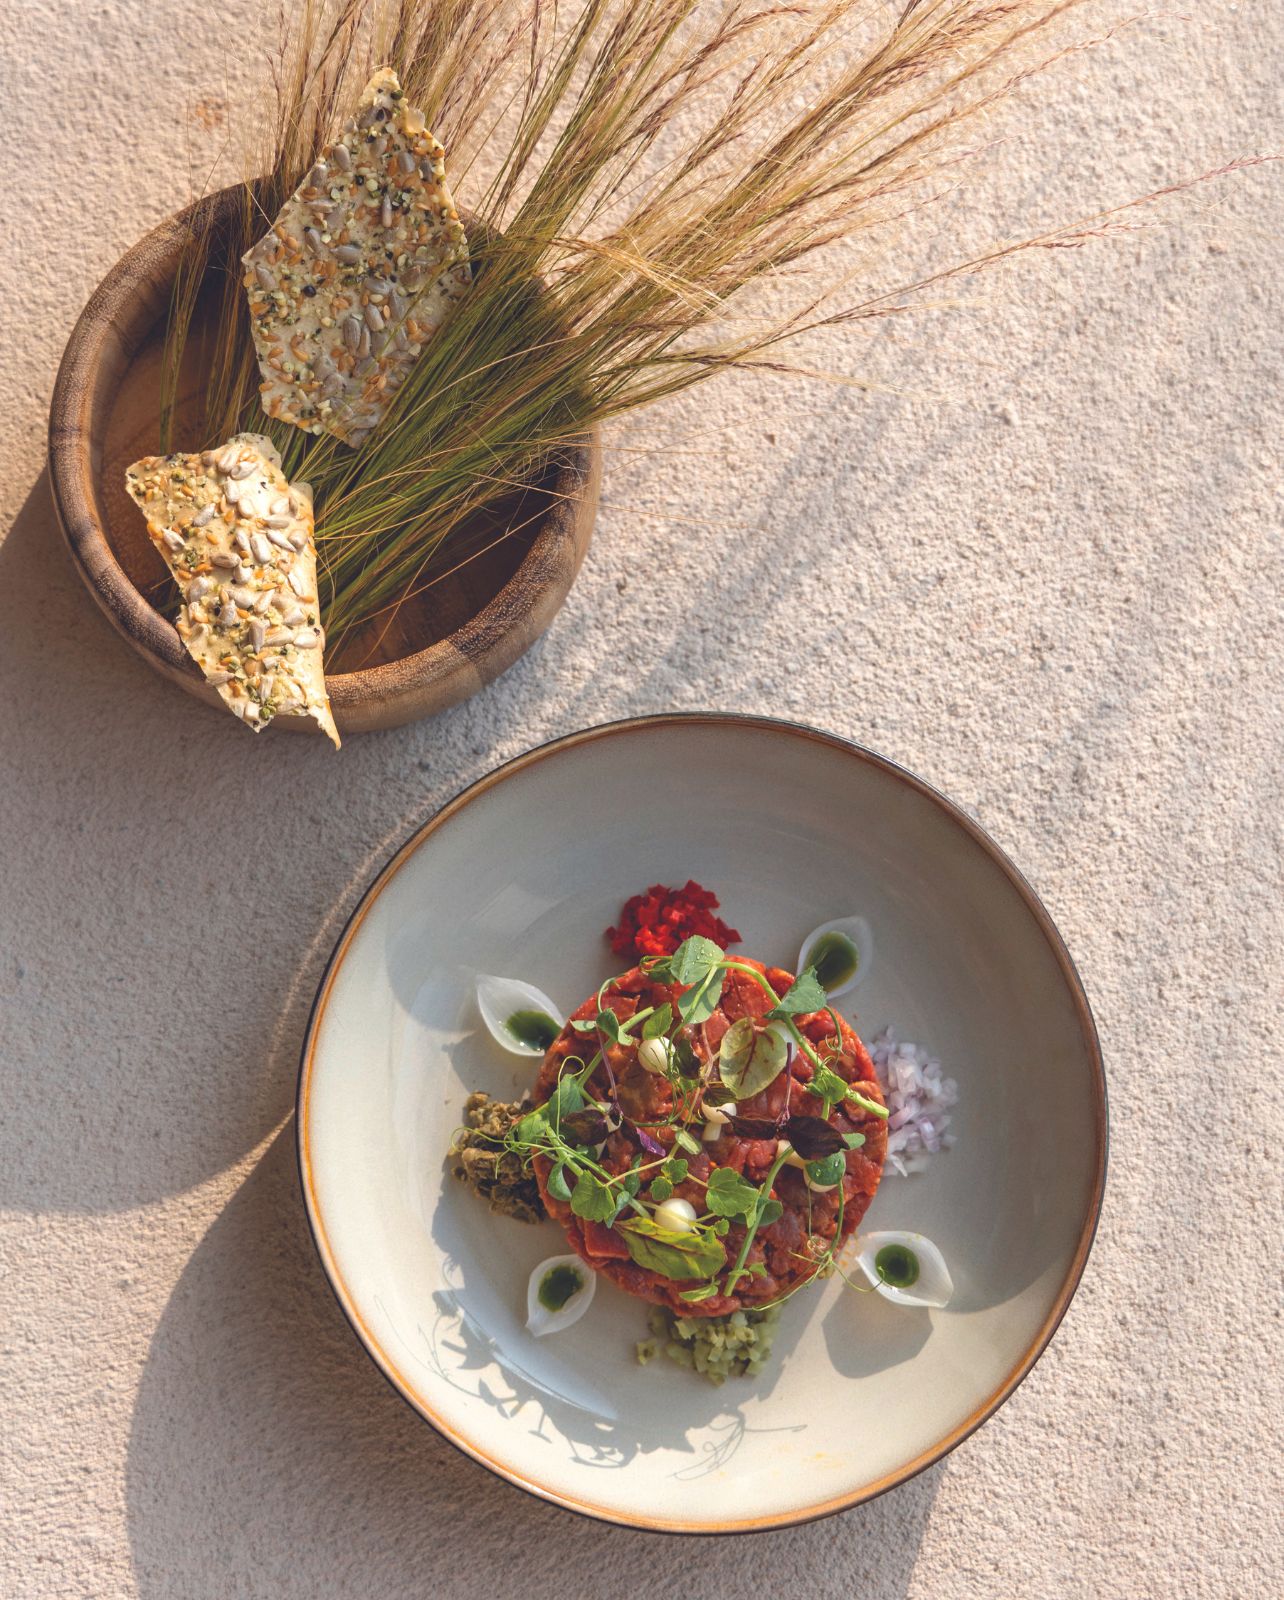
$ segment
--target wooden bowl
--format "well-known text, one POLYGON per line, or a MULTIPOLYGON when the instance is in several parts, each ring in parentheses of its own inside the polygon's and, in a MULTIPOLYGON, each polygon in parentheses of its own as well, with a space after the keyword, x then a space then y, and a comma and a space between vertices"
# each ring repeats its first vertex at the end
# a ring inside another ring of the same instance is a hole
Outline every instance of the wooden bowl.
MULTIPOLYGON (((118 631, 157 671, 211 706, 221 707, 160 608, 173 598, 172 582, 150 542, 143 519, 124 492, 124 468, 130 461, 159 450, 158 399, 165 320, 182 243, 195 208, 189 208, 145 236, 111 270, 87 303, 66 346, 51 405, 49 445, 50 475, 56 511, 73 558, 89 590, 118 631)), ((327 655, 327 685, 336 722, 343 735, 392 727, 441 711, 475 693, 514 663, 549 626, 578 572, 593 529, 602 467, 600 441, 594 431, 571 444, 543 479, 487 511, 482 528, 492 548, 401 605, 391 627, 347 640, 338 661, 327 655)), ((184 448, 199 447, 195 426, 182 421, 199 414, 202 379, 199 339, 192 339, 179 381, 177 434, 184 448)), ((242 191, 235 185, 214 195, 206 214, 213 226, 229 214, 242 191)), ((310 718, 279 716, 273 725, 319 733, 310 718)))

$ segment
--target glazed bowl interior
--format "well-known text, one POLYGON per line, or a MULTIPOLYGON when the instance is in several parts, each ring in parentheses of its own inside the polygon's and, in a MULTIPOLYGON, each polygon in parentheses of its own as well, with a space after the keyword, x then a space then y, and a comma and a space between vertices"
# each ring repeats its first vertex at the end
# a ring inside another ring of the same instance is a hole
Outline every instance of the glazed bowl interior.
POLYGON ((1063 947, 1034 896, 980 831, 919 782, 856 747, 780 724, 720 718, 660 718, 580 735, 510 766, 454 803, 395 858, 357 912, 319 994, 300 1079, 299 1138, 306 1199, 323 1259, 341 1303, 373 1357, 414 1406, 471 1454, 508 1478, 567 1506, 640 1527, 717 1531, 787 1524, 866 1499, 935 1459, 993 1411, 1036 1358, 1067 1305, 1089 1247, 1105 1169, 1104 1081, 1088 1008, 1063 947), (473 995, 477 972, 523 977, 571 1010, 618 966, 601 936, 632 892, 692 876, 715 889, 746 953, 792 968, 803 937, 823 921, 857 911, 874 926, 875 956, 865 979, 840 1007, 866 1039, 887 1024, 936 1053, 961 1086, 955 1145, 919 1176, 885 1177, 863 1227, 921 1230, 944 1249, 958 1292, 946 1311, 905 1310, 832 1280, 789 1301, 766 1373, 716 1389, 667 1362, 638 1367, 632 1349, 645 1332, 646 1307, 602 1282, 587 1315, 567 1332, 539 1340, 524 1330, 526 1277, 539 1260, 566 1250, 560 1230, 499 1219, 445 1175, 442 1158, 472 1088, 514 1097, 532 1081, 531 1061, 503 1053, 480 1025, 473 995))

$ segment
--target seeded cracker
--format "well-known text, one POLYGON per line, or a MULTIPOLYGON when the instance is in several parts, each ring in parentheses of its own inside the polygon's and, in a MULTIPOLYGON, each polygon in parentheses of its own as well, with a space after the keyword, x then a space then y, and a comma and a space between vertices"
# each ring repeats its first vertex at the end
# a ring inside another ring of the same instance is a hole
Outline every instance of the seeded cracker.
POLYGON ((382 67, 364 88, 357 112, 285 204, 269 232, 243 258, 265 412, 313 433, 329 432, 356 447, 377 424, 410 371, 421 348, 471 281, 466 238, 444 178, 444 148, 425 127, 423 113, 406 104, 395 72, 382 67))
POLYGON ((279 453, 268 438, 243 432, 215 451, 144 458, 126 469, 126 489, 147 517, 149 533, 184 595, 177 628, 187 650, 234 714, 257 732, 279 712, 310 715, 338 748, 340 742, 325 689, 310 485, 288 483, 281 470, 279 453))

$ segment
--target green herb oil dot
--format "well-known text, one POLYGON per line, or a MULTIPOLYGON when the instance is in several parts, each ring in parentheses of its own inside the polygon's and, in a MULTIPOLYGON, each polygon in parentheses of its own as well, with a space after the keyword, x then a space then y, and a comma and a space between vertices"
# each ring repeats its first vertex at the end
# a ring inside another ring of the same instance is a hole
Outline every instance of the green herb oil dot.
POLYGON ((855 944, 842 933, 830 932, 818 937, 808 950, 806 965, 812 966, 822 987, 829 992, 850 980, 857 971, 859 959, 855 944))
POLYGON ((559 1265, 547 1272, 540 1281, 538 1296, 540 1303, 551 1312, 557 1312, 564 1308, 568 1302, 583 1286, 584 1281, 580 1272, 573 1266, 559 1265))
POLYGON ((505 1022, 506 1030, 521 1044, 544 1052, 550 1047, 560 1031, 555 1020, 547 1014, 534 1009, 524 1009, 513 1012, 505 1022))
POLYGON ((875 1269, 882 1282, 897 1289, 908 1289, 918 1280, 920 1273, 919 1259, 914 1252, 904 1245, 890 1244, 879 1250, 875 1257, 875 1269))

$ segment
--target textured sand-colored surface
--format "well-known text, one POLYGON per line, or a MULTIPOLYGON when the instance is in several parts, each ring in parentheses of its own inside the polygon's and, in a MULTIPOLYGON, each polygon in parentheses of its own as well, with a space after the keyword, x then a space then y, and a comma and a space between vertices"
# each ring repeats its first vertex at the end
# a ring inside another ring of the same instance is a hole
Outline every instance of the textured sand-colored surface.
MULTIPOLYGON (((1270 1597, 1284 1589, 1280 1540, 1280 1072, 1281 488, 1284 169, 1260 169, 1190 198, 1180 227, 1026 261, 963 292, 968 303, 830 353, 874 389, 727 383, 616 433, 597 538, 566 609, 542 644, 490 692, 428 725, 329 746, 249 735, 157 679, 107 630, 58 546, 43 469, 43 425, 58 356, 80 304, 123 247, 185 197, 189 173, 220 156, 252 87, 236 48, 256 0, 14 0, 0 16, 0 74, 13 167, 4 194, 0 440, 0 997, 3 1019, 3 1394, 0 1592, 17 1597, 408 1596, 715 1594, 776 1591, 882 1600, 1068 1595, 1270 1597), (302 1223, 287 1121, 304 1010, 337 927, 389 845, 467 781, 530 744, 595 720, 668 707, 741 707, 813 720, 888 752, 964 803, 1041 890, 1079 962, 1105 1039, 1113 1097, 1112 1173, 1102 1230, 1080 1294, 1047 1358, 991 1425, 912 1485, 837 1521, 749 1540, 685 1542, 604 1530, 529 1500, 457 1455, 400 1404, 360 1351, 329 1296, 302 1223), (289 812, 292 868, 264 886, 212 867, 289 812), (55 85, 72 115, 50 131, 55 85)), ((1209 0, 1190 21, 1155 21, 1032 90, 990 163, 996 183, 917 218, 903 248, 923 265, 952 243, 1066 218, 1273 143, 1279 147, 1284 15, 1268 5, 1209 0)))

